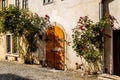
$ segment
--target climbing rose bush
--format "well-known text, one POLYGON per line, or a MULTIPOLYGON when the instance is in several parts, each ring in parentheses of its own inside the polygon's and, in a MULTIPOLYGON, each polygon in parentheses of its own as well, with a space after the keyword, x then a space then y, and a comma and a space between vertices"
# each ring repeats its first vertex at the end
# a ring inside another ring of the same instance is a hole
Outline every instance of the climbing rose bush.
POLYGON ((87 62, 92 63, 93 63, 100 59, 101 54, 103 49, 103 43, 104 43, 103 41, 104 37, 109 37, 109 35, 104 33, 104 27, 107 25, 111 25, 109 26, 113 27, 113 21, 109 18, 111 18, 110 15, 107 15, 107 16, 98 22, 97 23, 93 23, 93 21, 92 21, 87 17, 89 16, 80 17, 75 28, 72 29, 73 33, 72 34, 73 42, 73 46, 72 46, 74 50, 75 52, 76 50, 77 55, 80 56, 84 57, 87 62))

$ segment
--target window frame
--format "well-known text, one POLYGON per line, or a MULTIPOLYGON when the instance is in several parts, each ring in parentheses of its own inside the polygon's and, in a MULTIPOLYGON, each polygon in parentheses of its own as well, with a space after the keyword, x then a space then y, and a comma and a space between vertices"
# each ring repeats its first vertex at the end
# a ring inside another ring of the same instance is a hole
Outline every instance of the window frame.
POLYGON ((43 5, 45 5, 53 3, 53 0, 43 0, 43 5))
POLYGON ((5 9, 3 8, 7 7, 8 3, 7 5, 8 1, 9 0, 0 0, 1 2, 0 6, 1 4, 1 9, 5 9))
MULTIPOLYGON (((7 53, 7 55, 18 55, 18 52, 17 51, 18 51, 17 42, 16 42, 16 44, 14 44, 14 39, 13 39, 13 35, 12 34, 8 34, 6 35, 6 53, 7 53), (16 47, 14 45, 16 45, 16 47), (16 51, 14 49, 16 49, 16 51), (15 52, 14 51, 15 51, 15 52)), ((17 41, 18 41, 18 38, 16 37, 17 41)))
POLYGON ((28 0, 22 0, 22 8, 24 9, 28 9, 28 0))
POLYGON ((19 8, 20 8, 20 0, 15 0, 15 6, 19 8))

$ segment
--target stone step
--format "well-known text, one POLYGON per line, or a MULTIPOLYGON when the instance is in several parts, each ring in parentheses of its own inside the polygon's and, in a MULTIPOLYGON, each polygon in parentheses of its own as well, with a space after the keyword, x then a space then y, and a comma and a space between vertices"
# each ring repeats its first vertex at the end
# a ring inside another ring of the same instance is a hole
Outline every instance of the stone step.
POLYGON ((115 75, 106 74, 102 74, 98 76, 98 80, 120 80, 120 77, 115 75))
POLYGON ((98 77, 98 80, 115 80, 117 79, 112 79, 104 77, 98 77))

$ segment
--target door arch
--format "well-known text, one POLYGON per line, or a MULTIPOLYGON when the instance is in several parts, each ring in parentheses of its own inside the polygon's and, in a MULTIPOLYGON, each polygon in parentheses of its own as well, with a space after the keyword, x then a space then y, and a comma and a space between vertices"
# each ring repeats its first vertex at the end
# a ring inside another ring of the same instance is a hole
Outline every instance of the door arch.
POLYGON ((46 33, 46 63, 48 67, 56 68, 57 69, 64 70, 64 65, 65 61, 64 56, 64 33, 62 29, 57 26, 51 26, 53 27, 49 27, 46 33))

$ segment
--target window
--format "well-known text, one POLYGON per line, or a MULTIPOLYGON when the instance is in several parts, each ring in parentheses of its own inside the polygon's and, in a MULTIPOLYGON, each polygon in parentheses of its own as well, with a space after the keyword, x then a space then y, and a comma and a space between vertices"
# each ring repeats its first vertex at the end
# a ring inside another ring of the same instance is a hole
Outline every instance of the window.
POLYGON ((6 42, 7 46, 6 44, 7 49, 7 53, 10 53, 11 51, 11 40, 10 35, 7 35, 6 38, 6 42))
POLYGON ((17 37, 16 36, 12 36, 12 53, 17 53, 17 37))
POLYGON ((0 0, 0 9, 2 9, 6 7, 7 7, 7 0, 0 0))
POLYGON ((2 9, 2 0, 0 0, 0 9, 2 9))
POLYGON ((6 50, 8 54, 17 54, 17 37, 10 35, 6 35, 6 50))
POLYGON ((22 7, 23 9, 28 8, 28 0, 22 0, 22 7))
POLYGON ((16 7, 20 7, 20 0, 15 0, 15 5, 16 7))
POLYGON ((43 0, 43 4, 48 4, 53 2, 53 0, 43 0))

